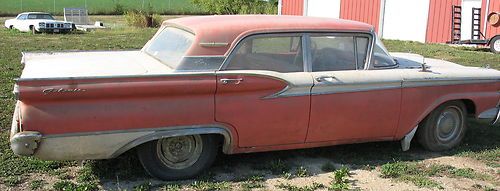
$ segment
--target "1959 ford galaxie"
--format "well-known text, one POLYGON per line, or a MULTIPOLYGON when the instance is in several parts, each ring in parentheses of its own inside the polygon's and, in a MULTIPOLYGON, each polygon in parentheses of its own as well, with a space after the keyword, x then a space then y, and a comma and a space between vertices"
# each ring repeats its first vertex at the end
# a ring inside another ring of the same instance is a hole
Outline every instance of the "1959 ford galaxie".
POLYGON ((499 118, 500 82, 500 70, 476 67, 467 67, 440 60, 424 58, 416 54, 388 53, 370 25, 346 20, 289 16, 202 16, 167 20, 142 50, 129 51, 61 52, 23 53, 24 69, 14 88, 17 100, 10 136, 11 148, 18 155, 33 156, 46 160, 106 159, 116 157, 131 149, 136 149, 141 163, 150 175, 167 180, 192 177, 213 163, 219 149, 228 154, 303 148, 375 141, 401 141, 402 150, 408 150, 414 136, 423 147, 432 151, 446 150, 459 145, 466 131, 466 118, 472 116, 496 124, 499 118))

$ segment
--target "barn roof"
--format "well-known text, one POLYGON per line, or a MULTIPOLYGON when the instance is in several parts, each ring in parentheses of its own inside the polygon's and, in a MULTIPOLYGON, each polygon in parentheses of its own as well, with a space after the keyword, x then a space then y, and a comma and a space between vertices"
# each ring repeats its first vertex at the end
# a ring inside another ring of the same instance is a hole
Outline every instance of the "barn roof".
POLYGON ((369 32, 373 30, 372 26, 364 23, 353 21, 338 19, 313 17, 293 16, 261 15, 221 15, 217 16, 199 16, 178 18, 165 21, 162 25, 171 25, 186 29, 192 32, 196 35, 194 45, 188 53, 190 55, 225 55, 232 46, 241 38, 249 34, 254 33, 286 31, 360 31, 369 32), (200 45, 200 43, 204 44, 211 43, 227 43, 227 46, 209 47, 200 45))

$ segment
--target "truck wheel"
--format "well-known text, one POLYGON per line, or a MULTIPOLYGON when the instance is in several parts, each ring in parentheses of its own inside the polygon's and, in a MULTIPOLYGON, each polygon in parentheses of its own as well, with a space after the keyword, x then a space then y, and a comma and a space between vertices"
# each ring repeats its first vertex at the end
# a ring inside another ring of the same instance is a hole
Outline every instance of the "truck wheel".
POLYGON ((494 37, 492 40, 491 38, 490 44, 490 48, 491 52, 499 54, 497 53, 500 53, 500 36, 498 36, 494 37))
POLYGON ((419 126, 417 132, 418 140, 421 145, 428 150, 433 151, 441 151, 448 150, 458 145, 462 140, 465 134, 466 130, 466 112, 465 105, 460 101, 452 101, 441 105, 429 114, 419 126))
POLYGON ((182 136, 165 138, 148 142, 138 147, 137 153, 143 167, 152 176, 164 180, 175 180, 191 178, 195 176, 210 166, 211 166, 215 159, 218 147, 215 137, 211 135, 190 135, 186 136, 182 136))

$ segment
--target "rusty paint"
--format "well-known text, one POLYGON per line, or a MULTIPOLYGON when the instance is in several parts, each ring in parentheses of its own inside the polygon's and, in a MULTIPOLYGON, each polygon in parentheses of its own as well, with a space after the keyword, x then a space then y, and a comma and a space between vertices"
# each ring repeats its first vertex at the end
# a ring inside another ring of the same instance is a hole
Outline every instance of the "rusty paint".
POLYGON ((343 19, 353 20, 362 22, 367 23, 375 27, 375 31, 378 32, 379 28, 380 11, 381 1, 379 0, 342 0, 340 4, 341 4, 340 13, 340 18, 343 19))

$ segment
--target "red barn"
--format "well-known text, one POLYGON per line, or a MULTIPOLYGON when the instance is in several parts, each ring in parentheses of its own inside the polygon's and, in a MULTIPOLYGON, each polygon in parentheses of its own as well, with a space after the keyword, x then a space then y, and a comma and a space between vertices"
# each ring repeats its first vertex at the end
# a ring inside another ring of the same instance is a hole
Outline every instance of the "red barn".
POLYGON ((368 23, 374 26, 377 33, 384 38, 389 39, 408 40, 432 43, 442 43, 461 40, 480 39, 488 39, 500 34, 500 27, 491 25, 487 21, 488 15, 494 12, 500 12, 500 0, 279 0, 279 14, 288 15, 298 15, 328 17, 354 20, 368 23), (455 17, 455 23, 452 22, 455 17))

